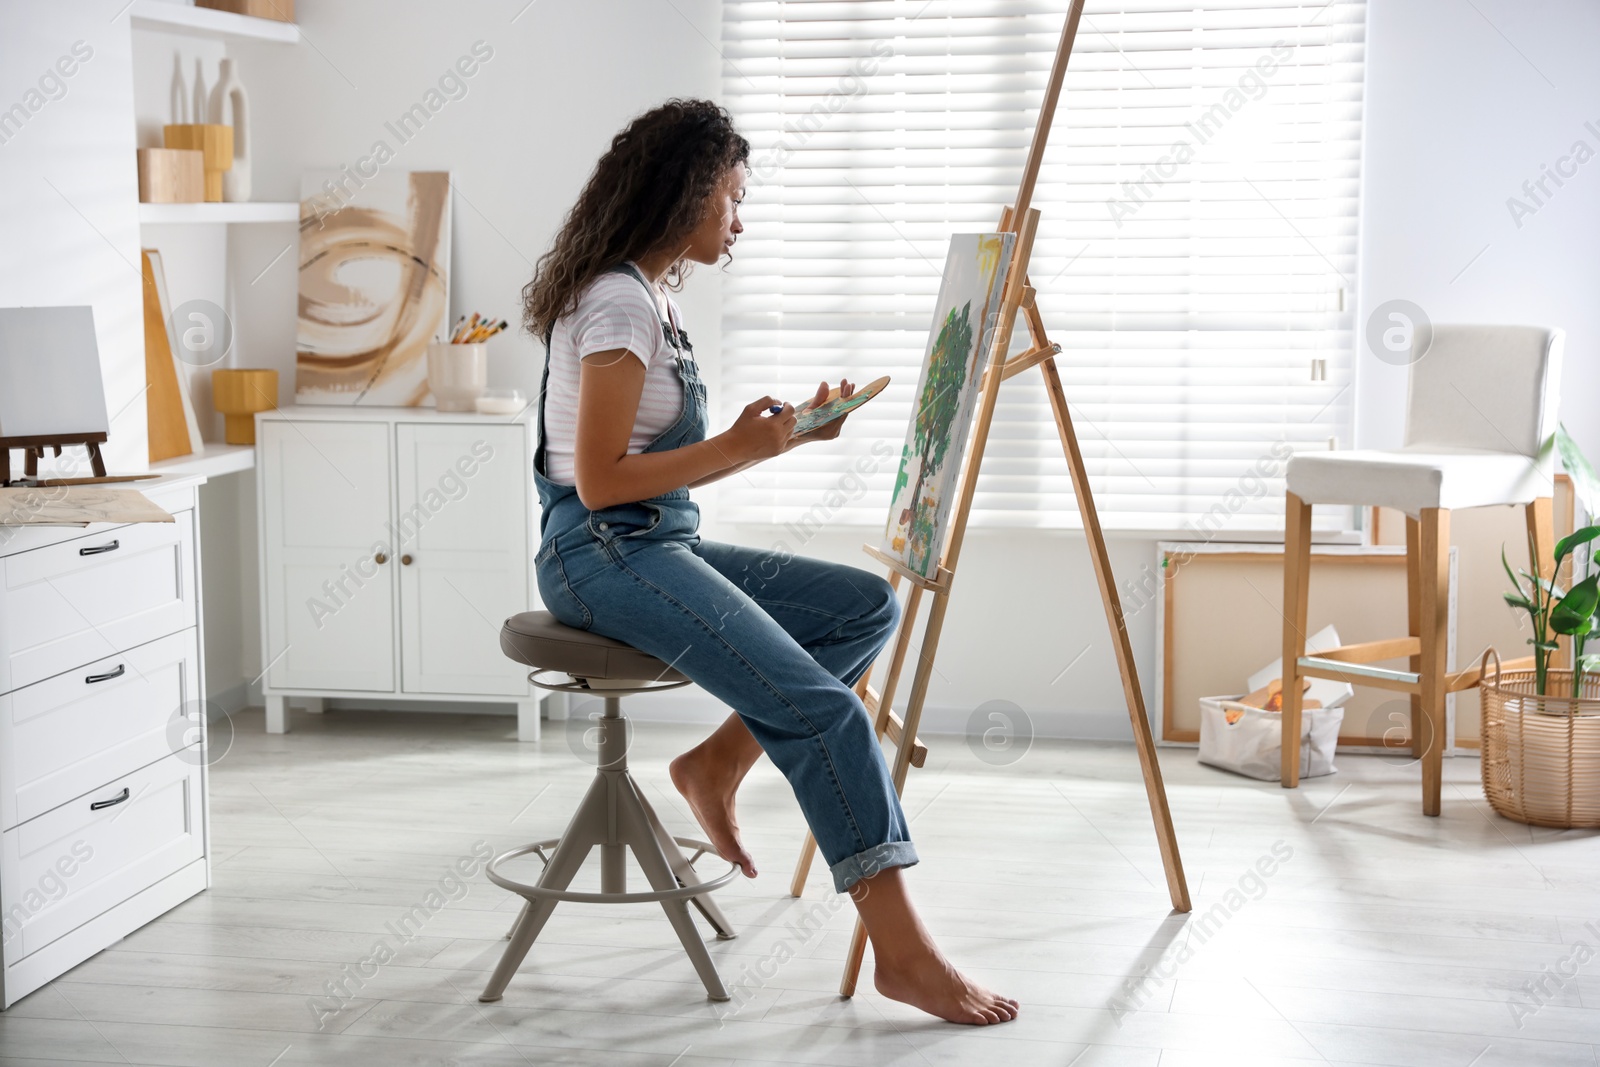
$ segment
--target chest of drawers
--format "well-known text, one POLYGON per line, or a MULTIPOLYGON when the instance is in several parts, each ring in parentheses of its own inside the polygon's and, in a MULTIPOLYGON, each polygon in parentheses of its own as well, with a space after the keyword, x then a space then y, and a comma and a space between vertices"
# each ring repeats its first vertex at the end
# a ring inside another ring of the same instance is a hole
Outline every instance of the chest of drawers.
POLYGON ((0 932, 0 1006, 7 1006, 209 885, 205 790, 206 768, 197 489, 203 478, 186 476, 140 482, 138 489, 175 517, 175 523, 95 524, 82 528, 0 527, 0 932))

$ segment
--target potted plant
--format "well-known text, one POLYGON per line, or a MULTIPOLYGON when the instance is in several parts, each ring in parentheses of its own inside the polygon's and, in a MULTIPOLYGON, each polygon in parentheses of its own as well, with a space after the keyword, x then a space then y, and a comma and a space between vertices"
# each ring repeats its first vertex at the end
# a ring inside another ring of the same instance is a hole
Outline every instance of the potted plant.
MULTIPOLYGON (((1600 571, 1593 557, 1600 524, 1590 524, 1574 531, 1554 545, 1552 573, 1558 578, 1564 562, 1573 559, 1571 588, 1511 567, 1502 548, 1502 562, 1515 589, 1504 594, 1506 602, 1527 613, 1532 624, 1533 669, 1502 669, 1493 649, 1484 654, 1481 686, 1483 721, 1482 771, 1486 795, 1497 812, 1516 821, 1553 827, 1600 826, 1600 654, 1586 651, 1588 641, 1600 628, 1600 571), (1560 669, 1551 665, 1561 637, 1570 639, 1571 665, 1560 669), (1487 667, 1491 656, 1496 661, 1492 676, 1487 667)), ((1581 508, 1591 520, 1600 517, 1600 478, 1562 426, 1554 442, 1581 508)), ((1529 533, 1530 565, 1538 557, 1529 533)))

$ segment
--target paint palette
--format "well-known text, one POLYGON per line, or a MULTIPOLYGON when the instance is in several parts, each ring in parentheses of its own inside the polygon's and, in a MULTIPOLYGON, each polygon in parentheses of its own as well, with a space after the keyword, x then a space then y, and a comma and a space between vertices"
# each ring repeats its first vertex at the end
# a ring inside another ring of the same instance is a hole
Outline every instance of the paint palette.
POLYGON ((836 386, 830 393, 828 398, 820 405, 812 406, 812 401, 808 400, 796 408, 796 423, 792 436, 799 436, 835 420, 864 404, 883 390, 891 380, 888 376, 883 376, 863 387, 859 388, 849 397, 841 397, 836 386))

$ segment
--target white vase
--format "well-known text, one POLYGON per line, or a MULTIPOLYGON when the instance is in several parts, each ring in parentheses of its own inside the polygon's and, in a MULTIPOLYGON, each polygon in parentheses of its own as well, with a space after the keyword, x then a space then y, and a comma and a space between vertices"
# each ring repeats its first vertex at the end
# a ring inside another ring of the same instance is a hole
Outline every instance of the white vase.
POLYGON ((218 82, 210 93, 208 121, 215 124, 230 124, 233 128, 234 157, 231 168, 223 173, 223 200, 227 202, 245 202, 250 199, 251 189, 250 156, 248 126, 248 98, 235 73, 233 59, 224 58, 220 60, 218 82), (231 121, 224 115, 231 103, 231 121))

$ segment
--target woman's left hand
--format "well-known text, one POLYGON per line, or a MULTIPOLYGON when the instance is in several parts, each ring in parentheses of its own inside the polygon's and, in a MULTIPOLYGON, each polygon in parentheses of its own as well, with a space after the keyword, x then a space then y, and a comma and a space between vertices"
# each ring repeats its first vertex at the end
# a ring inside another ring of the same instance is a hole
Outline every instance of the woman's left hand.
MULTIPOLYGON (((849 417, 848 413, 808 432, 792 437, 785 450, 806 442, 832 440, 838 437, 845 421, 849 417)), ((827 401, 832 390, 827 381, 819 383, 818 391, 808 404, 807 409, 819 406, 827 401)), ((850 397, 854 392, 856 387, 846 379, 841 379, 839 390, 840 398, 850 397)))

